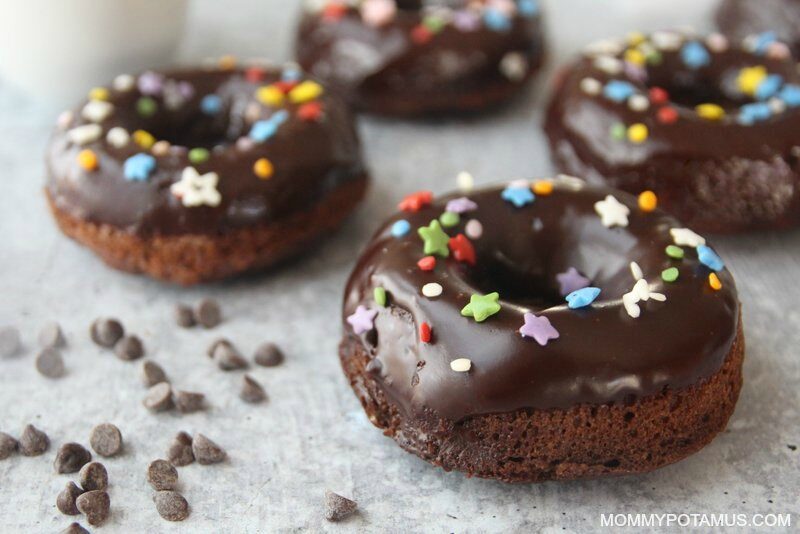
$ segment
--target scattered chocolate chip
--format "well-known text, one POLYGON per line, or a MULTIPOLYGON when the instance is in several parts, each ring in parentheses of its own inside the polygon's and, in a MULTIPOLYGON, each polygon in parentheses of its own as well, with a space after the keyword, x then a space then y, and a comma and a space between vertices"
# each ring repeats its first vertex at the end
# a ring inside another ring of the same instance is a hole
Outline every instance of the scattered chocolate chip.
POLYGON ((204 406, 205 395, 197 392, 181 391, 176 391, 174 399, 175 405, 181 413, 191 413, 202 410, 204 406))
POLYGON ((346 498, 328 490, 325 491, 325 516, 328 521, 338 521, 346 518, 353 514, 357 508, 357 503, 354 501, 346 498))
POLYGON ((90 462, 82 467, 79 474, 79 478, 82 489, 86 491, 99 490, 105 490, 108 485, 108 476, 106 468, 100 462, 90 462))
POLYGON ((283 353, 277 345, 271 342, 267 342, 260 345, 256 350, 254 356, 254 360, 257 365, 268 367, 273 367, 281 364, 284 359, 283 353))
POLYGON ((154 412, 158 412, 167 410, 173 407, 172 391, 169 383, 165 382, 161 382, 151 387, 148 391, 143 402, 145 407, 154 412))
POLYGON ((248 363, 246 359, 241 356, 237 349, 228 343, 220 343, 215 347, 213 354, 213 358, 219 369, 226 371, 248 368, 248 363))
POLYGON ((120 322, 114 319, 106 318, 99 318, 92 323, 90 331, 91 339, 98 345, 109 348, 113 347, 124 335, 124 329, 120 322))
POLYGON ((177 304, 175 307, 174 314, 175 320, 179 327, 188 328, 194 327, 196 323, 194 313, 190 307, 186 305, 182 304, 177 304))
POLYGON ((71 442, 61 445, 55 458, 54 465, 56 472, 60 474, 73 473, 79 471, 83 466, 91 461, 92 455, 88 450, 78 443, 71 442))
POLYGON ((116 356, 122 360, 131 361, 141 358, 144 354, 144 346, 140 339, 134 335, 129 335, 121 338, 114 346, 114 352, 116 356))
POLYGON ((21 343, 18 329, 12 326, 0 327, 0 357, 9 357, 14 355, 21 349, 21 343))
POLYGON ((4 460, 11 456, 17 449, 19 445, 16 439, 10 435, 4 432, 0 432, 0 460, 4 460))
POLYGON ((47 435, 32 425, 29 424, 25 427, 19 440, 19 449, 22 454, 26 456, 37 456, 43 454, 49 447, 50 442, 47 435))
POLYGON ((60 512, 66 515, 78 515, 80 512, 76 505, 76 498, 85 492, 73 482, 69 481, 64 488, 58 495, 56 501, 56 505, 60 512))
POLYGON ((72 522, 66 529, 62 530, 60 534, 90 534, 90 532, 84 528, 77 522, 72 522))
POLYGON ((147 360, 142 363, 141 372, 141 379, 143 384, 148 388, 153 386, 162 382, 169 382, 165 372, 161 366, 153 361, 147 360))
POLYGON ((197 434, 192 441, 192 448, 193 454, 198 463, 202 465, 208 465, 222 462, 227 456, 225 451, 215 443, 202 434, 197 434))
POLYGON ((244 375, 241 388, 239 394, 240 398, 246 402, 251 403, 259 403, 265 400, 267 396, 262 386, 255 379, 248 375, 244 375))
POLYGON ((214 327, 221 323, 221 312, 219 304, 214 299, 203 299, 197 306, 195 312, 195 318, 197 322, 205 328, 209 329, 214 327))
POLYGON ((63 359, 58 349, 51 347, 46 347, 36 356, 35 365, 38 372, 45 377, 54 379, 62 377, 65 373, 65 367, 63 359))
POLYGON ((178 473, 175 467, 169 462, 161 458, 150 463, 147 469, 147 479, 150 484, 156 491, 169 490, 175 490, 178 480, 178 473))
POLYGON ((192 438, 187 432, 179 432, 175 437, 169 448, 167 457, 172 464, 179 467, 189 465, 195 461, 194 454, 192 448, 192 438))
POLYGON ((206 352, 209 358, 213 358, 216 351, 218 347, 223 346, 223 345, 228 347, 233 348, 233 344, 229 340, 225 338, 217 338, 209 345, 206 352))
POLYGON ((121 451, 123 442, 120 430, 114 425, 110 423, 102 423, 93 428, 90 435, 90 445, 95 452, 101 456, 106 457, 111 457, 117 454, 121 451))
POLYGON ((38 337, 39 345, 43 348, 60 348, 66 345, 64 336, 59 324, 56 322, 48 322, 40 331, 38 337))
POLYGON ((161 517, 169 521, 182 521, 188 517, 189 513, 189 506, 187 501, 181 494, 174 491, 158 491, 153 497, 157 510, 161 517))
POLYGON ((82 493, 76 500, 77 509, 86 516, 87 522, 91 525, 96 526, 104 522, 110 514, 110 499, 107 492, 100 490, 95 490, 82 493))

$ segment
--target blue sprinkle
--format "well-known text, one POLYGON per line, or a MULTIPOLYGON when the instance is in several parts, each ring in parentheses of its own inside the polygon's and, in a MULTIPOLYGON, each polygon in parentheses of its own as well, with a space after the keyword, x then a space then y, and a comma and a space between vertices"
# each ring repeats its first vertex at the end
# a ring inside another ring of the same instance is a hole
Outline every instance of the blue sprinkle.
POLYGON ((771 31, 767 31, 762 33, 755 36, 754 52, 758 55, 762 55, 766 54, 767 48, 773 43, 777 41, 777 37, 775 33, 771 31))
POLYGON ((525 17, 533 17, 537 16, 540 12, 540 8, 537 0, 518 0, 518 10, 521 15, 525 17))
POLYGON ((204 114, 209 115, 215 115, 219 113, 222 107, 222 101, 220 97, 216 95, 210 94, 202 98, 200 105, 201 110, 204 114))
POLYGON ((499 32, 505 32, 511 30, 511 20, 506 15, 496 8, 487 8, 484 14, 484 23, 491 30, 499 32))
POLYGON ((786 84, 783 88, 778 95, 778 97, 785 102, 788 107, 800 107, 800 86, 791 84, 786 84))
POLYGON ((287 82, 295 82, 299 81, 302 77, 302 71, 297 68, 293 66, 286 66, 282 71, 281 77, 282 81, 287 82))
POLYGON ((501 197, 505 200, 512 203, 515 207, 519 208, 531 203, 535 200, 535 196, 529 188, 525 187, 508 187, 502 191, 501 197))
POLYGON ((697 69, 706 66, 712 61, 709 53, 703 45, 697 41, 690 41, 685 44, 681 50, 681 57, 684 63, 689 67, 693 69, 697 69))
POLYGON ((153 156, 143 153, 139 153, 128 158, 124 163, 124 176, 127 180, 144 181, 148 179, 150 175, 156 167, 156 161, 153 156))
POLYGON ((586 287, 572 292, 566 296, 566 300, 570 309, 578 309, 589 305, 593 303, 599 295, 601 291, 599 288, 593 287, 586 287))
POLYGON ((783 78, 779 75, 775 74, 771 74, 764 79, 758 86, 756 89, 755 96, 758 100, 765 100, 770 98, 777 93, 783 83, 783 78))
POLYGON ((255 141, 261 143, 266 141, 275 135, 279 126, 285 122, 288 118, 288 112, 285 110, 280 110, 267 119, 258 121, 254 123, 249 133, 249 137, 255 141))
POLYGON ((619 80, 612 80, 605 85, 603 93, 606 98, 618 103, 626 101, 629 97, 635 93, 635 88, 631 83, 619 80))
POLYGON ((411 227, 409 222, 403 219, 397 221, 392 225, 391 229, 391 233, 395 238, 399 238, 403 237, 409 233, 411 227))
POLYGON ((697 249, 698 258, 701 263, 713 271, 721 271, 724 267, 724 263, 722 260, 711 248, 706 245, 699 245, 697 249))
POLYGON ((767 103, 752 103, 741 106, 739 115, 738 122, 745 125, 751 125, 755 123, 769 119, 772 115, 772 111, 767 103))

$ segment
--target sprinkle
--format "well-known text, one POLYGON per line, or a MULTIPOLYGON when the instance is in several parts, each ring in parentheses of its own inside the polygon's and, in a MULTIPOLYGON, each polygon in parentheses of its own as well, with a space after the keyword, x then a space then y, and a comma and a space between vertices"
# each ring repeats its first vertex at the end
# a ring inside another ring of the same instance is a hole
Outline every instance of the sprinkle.
POLYGON ((192 167, 187 167, 183 170, 181 180, 172 184, 170 190, 174 196, 180 199, 182 203, 185 207, 211 206, 218 206, 221 201, 221 195, 217 189, 217 185, 219 178, 216 172, 211 172, 200 175, 196 169, 192 167))
POLYGON ((142 148, 148 150, 155 144, 156 140, 154 136, 148 132, 144 130, 137 130, 133 132, 133 138, 134 142, 142 148))
POLYGON ((469 372, 472 364, 470 359, 464 358, 458 358, 450 362, 450 366, 453 371, 458 372, 469 372))
POLYGON ((235 145, 238 150, 244 152, 248 151, 254 147, 255 145, 254 141, 251 138, 244 136, 237 138, 235 145))
POLYGON ((647 97, 639 94, 636 94, 631 96, 628 100, 628 107, 633 111, 639 112, 643 112, 649 109, 650 103, 647 97))
POLYGON ((647 126, 641 123, 637 123, 630 126, 627 130, 627 137, 630 142, 637 144, 644 142, 649 136, 649 132, 647 126))
POLYGON ((274 167, 270 160, 266 158, 260 158, 253 164, 253 170, 256 176, 261 179, 265 180, 273 176, 274 172, 274 167))
POLYGON ((669 31, 656 31, 651 34, 650 39, 655 46, 659 49, 669 51, 676 50, 680 47, 682 40, 681 34, 669 31))
POLYGON ((688 228, 673 228, 669 230, 675 244, 681 246, 687 246, 695 248, 706 243, 706 240, 688 228))
POLYGON ((432 192, 428 191, 417 191, 419 192, 412 193, 404 197, 402 201, 398 205, 398 210, 410 212, 417 212, 431 203, 433 196, 432 192))
POLYGON ((521 82, 527 77, 529 70, 529 63, 528 59, 523 53, 514 51, 506 53, 501 60, 499 67, 500 72, 508 79, 513 82, 521 82))
POLYGON ((641 309, 638 304, 638 300, 634 293, 630 292, 624 294, 622 299, 623 305, 626 311, 630 317, 634 318, 638 318, 641 314, 641 309))
POLYGON ((538 0, 517 0, 517 6, 518 12, 523 16, 528 18, 537 16, 540 12, 538 0))
POLYGON ((220 57, 218 61, 218 65, 220 69, 226 71, 231 70, 235 68, 237 64, 237 60, 236 56, 229 54, 220 57))
POLYGON ((538 180, 533 183, 532 190, 535 195, 544 196, 549 196, 554 191, 554 186, 552 180, 538 180))
POLYGON ((608 228, 615 226, 627 227, 629 222, 628 217, 630 210, 627 206, 621 203, 613 195, 607 195, 603 201, 599 201, 594 204, 595 210, 600 217, 603 225, 608 228))
POLYGON ((683 249, 675 245, 668 245, 665 250, 666 255, 673 259, 683 259, 685 254, 683 249))
POLYGON ((452 22, 454 27, 461 32, 472 32, 477 30, 480 25, 480 19, 474 11, 463 9, 457 11, 453 14, 453 18, 452 22))
POLYGON ((209 158, 210 154, 208 150, 204 148, 192 148, 188 153, 188 158, 190 162, 194 164, 198 164, 206 162, 209 158))
POLYGON ((483 233, 483 227, 481 222, 475 219, 471 219, 466 223, 465 228, 465 232, 467 236, 471 239, 477 239, 481 237, 483 233))
POLYGON ((158 106, 156 102, 153 98, 149 97, 142 97, 137 100, 135 105, 137 113, 141 116, 146 118, 154 115, 157 111, 158 106))
POLYGON ((249 82, 253 83, 257 83, 261 81, 265 78, 266 74, 266 70, 260 66, 255 65, 248 67, 245 71, 245 79, 249 82))
POLYGON ((671 283, 676 281, 679 276, 679 272, 678 268, 674 267, 669 268, 664 270, 661 274, 661 278, 666 282, 671 283))
POLYGON ((652 212, 656 209, 658 203, 656 194, 652 191, 648 190, 641 193, 638 197, 638 203, 640 210, 646 213, 652 212))
POLYGON ((287 110, 280 110, 267 119, 256 121, 251 128, 249 135, 250 138, 259 143, 263 143, 275 135, 280 125, 282 125, 289 117, 287 110))
POLYGON ((436 258, 433 256, 426 256, 420 259, 417 263, 417 267, 418 267, 423 271, 432 271, 436 266, 436 258))
POLYGON ((260 87, 256 90, 256 99, 265 106, 278 106, 282 104, 284 99, 284 92, 274 84, 266 86, 260 87))
POLYGON ((374 327, 374 320, 378 313, 378 310, 371 310, 360 304, 356 309, 354 313, 347 317, 346 320, 352 327, 355 334, 358 335, 371 331, 374 327))
POLYGON ((601 291, 599 288, 593 287, 585 287, 572 292, 565 297, 566 300, 570 309, 576 309, 588 306, 594 302, 599 295, 601 291))
POLYGON ((517 187, 512 185, 505 188, 501 195, 503 199, 513 204, 515 207, 520 208, 531 203, 535 200, 535 196, 529 187, 517 187))
POLYGON ((637 262, 631 262, 629 266, 631 273, 635 281, 641 280, 644 276, 641 268, 637 262))
POLYGON ((56 123, 59 129, 65 130, 73 123, 74 115, 72 111, 67 110, 60 113, 57 119, 56 123))
POLYGON ((433 32, 425 26, 420 24, 412 28, 410 36, 412 41, 416 44, 421 45, 426 43, 430 41, 433 36, 433 32))
POLYGON ((630 96, 634 94, 635 90, 632 84, 628 82, 619 80, 612 80, 606 84, 603 90, 603 95, 608 99, 618 103, 627 100, 630 96))
POLYGON ((709 247, 705 245, 700 245, 697 247, 698 259, 703 265, 714 271, 721 271, 724 267, 724 263, 720 257, 709 247))
POLYGON ((88 96, 89 100, 95 100, 106 101, 110 98, 110 93, 107 88, 101 87, 95 87, 90 90, 88 96))
POLYGON ((448 245, 453 254, 453 257, 458 261, 467 263, 471 265, 476 265, 476 255, 475 250, 471 242, 462 234, 458 234, 457 236, 450 239, 448 245))
POLYGON ((200 109, 204 114, 213 116, 217 114, 221 111, 222 107, 222 100, 218 95, 210 94, 203 97, 200 104, 200 109))
POLYGON ((360 11, 361 17, 365 24, 372 27, 381 27, 387 25, 396 16, 397 8, 396 3, 392 0, 365 0, 360 7, 360 11))
POLYGON ((379 286, 374 288, 373 294, 375 302, 381 307, 385 307, 387 301, 386 294, 386 290, 382 287, 379 286))
POLYGON ((321 85, 313 81, 308 80, 301 83, 289 92, 289 97, 290 101, 296 104, 304 103, 316 99, 322 95, 324 91, 321 85))
POLYGON ((84 170, 89 171, 95 171, 98 167, 98 159, 96 155, 93 151, 88 149, 85 149, 80 151, 77 157, 77 162, 84 170))
POLYGON ((121 74, 114 78, 112 83, 112 87, 116 90, 122 92, 127 92, 131 90, 135 86, 135 81, 134 77, 128 74, 121 74))
POLYGON ((711 61, 710 54, 700 42, 696 41, 690 41, 683 46, 680 53, 684 64, 693 69, 698 69, 707 66, 711 61))
POLYGON ((581 92, 582 91, 588 95, 594 96, 599 95, 603 88, 603 84, 593 78, 583 78, 580 83, 581 92))
POLYGON ((304 121, 309 122, 318 121, 322 115, 323 111, 322 103, 317 101, 313 101, 301 105, 297 111, 297 117, 304 121))
POLYGON ((718 291, 722 289, 722 284, 717 274, 712 272, 708 277, 708 281, 709 285, 713 290, 718 291))
POLYGON ((464 192, 470 192, 474 187, 474 179, 472 175, 465 171, 461 171, 457 176, 457 185, 460 190, 464 192))
POLYGON ((709 103, 705 103, 697 106, 695 108, 696 113, 702 118, 714 121, 722 119, 725 115, 724 109, 720 106, 716 104, 709 103))
POLYGON ((754 96, 759 100, 766 100, 775 95, 783 84, 783 77, 776 74, 771 74, 764 79, 758 86, 754 96))
POLYGON ((81 115, 86 119, 92 122, 99 123, 103 121, 113 112, 114 108, 113 104, 105 101, 97 100, 91 100, 82 109, 81 115))
POLYGON ((624 140, 627 134, 627 130, 626 126, 622 123, 614 123, 610 128, 609 132, 611 137, 616 140, 624 140))
POLYGON ((478 206, 475 202, 466 197, 462 197, 454 199, 448 201, 445 209, 448 212, 459 214, 475 210, 478 206))
POLYGON ((124 176, 127 180, 144 181, 148 179, 156 167, 156 161, 154 157, 148 154, 142 153, 138 153, 126 159, 123 166, 124 176))
POLYGON ((443 227, 452 227, 458 225, 460 221, 460 217, 457 213, 449 211, 445 211, 439 218, 440 222, 443 227))
POLYGON ((587 288, 590 284, 590 280, 579 273, 575 267, 569 267, 565 272, 557 274, 556 277, 560 287, 559 291, 562 296, 568 295, 580 289, 587 288))
POLYGON ((474 294, 470 297, 470 302, 461 311, 461 315, 467 317, 472 317, 477 322, 482 322, 491 316, 499 312, 501 308, 499 302, 499 293, 494 292, 486 295, 474 294))
POLYGON ((158 95, 162 92, 164 85, 164 77, 161 75, 151 71, 148 71, 139 76, 137 84, 139 91, 144 95, 152 95, 150 96, 158 95))
POLYGON ((67 136, 70 141, 78 145, 83 146, 99 139, 102 134, 102 128, 96 124, 87 124, 85 125, 78 126, 68 131, 67 136))
POLYGON ((391 235, 396 238, 400 238, 403 237, 409 233, 411 227, 410 223, 406 220, 402 219, 397 221, 392 225, 391 230, 391 235))
POLYGON ((429 324, 423 321, 420 325, 419 332, 420 340, 424 343, 430 343, 432 338, 432 330, 429 324))
POLYGON ((633 318, 638 318, 641 313, 641 307, 637 304, 641 301, 653 300, 662 302, 666 301, 666 296, 661 293, 652 292, 649 285, 646 280, 642 278, 637 281, 631 291, 623 295, 623 305, 627 313, 633 318))
POLYGON ((445 257, 449 257, 449 249, 448 247, 449 237, 442 229, 438 220, 432 220, 427 227, 422 227, 418 229, 418 234, 424 242, 424 254, 428 255, 435 254, 445 257))
POLYGON ((755 53, 759 55, 764 55, 768 47, 773 43, 777 41, 777 37, 774 31, 767 31, 759 34, 749 36, 745 42, 745 46, 751 49, 755 53))
POLYGON ((658 87, 651 87, 648 91, 648 96, 650 101, 655 105, 663 105, 669 101, 669 95, 667 91, 662 88, 658 87))
POLYGON ((659 123, 666 124, 672 124, 678 121, 679 116, 677 110, 671 107, 667 106, 659 109, 656 116, 659 123))
POLYGON ((786 84, 783 88, 778 95, 778 97, 785 102, 787 106, 792 107, 800 107, 800 86, 791 84, 786 84))
POLYGON ((433 282, 430 283, 426 283, 422 288, 421 291, 424 296, 430 298, 434 298, 440 296, 444 290, 440 284, 433 282))
POLYGON ((164 156, 168 155, 169 151, 170 151, 171 145, 168 141, 164 140, 159 140, 161 141, 156 142, 151 149, 151 153, 156 156, 164 156))
POLYGON ((633 48, 629 48, 624 55, 624 60, 628 63, 638 66, 643 66, 646 62, 646 56, 641 50, 633 48))
POLYGON ((548 341, 559 338, 560 334, 552 325, 549 319, 543 316, 537 316, 532 313, 524 313, 524 325, 520 327, 519 332, 523 337, 528 337, 533 338, 536 342, 542 346, 546 346, 548 341))
POLYGON ((500 32, 505 32, 511 30, 511 21, 507 15, 503 13, 500 9, 489 7, 484 12, 483 18, 485 26, 493 31, 500 32))
POLYGON ((713 51, 718 53, 727 50, 729 46, 728 38, 719 33, 711 33, 706 39, 706 43, 709 48, 713 51))
POLYGON ((754 96, 759 85, 767 76, 767 71, 765 67, 761 65, 757 66, 741 68, 736 79, 737 88, 743 93, 749 96, 754 96))
POLYGON ((603 72, 610 75, 618 75, 623 69, 623 65, 621 61, 613 57, 607 56, 599 56, 594 61, 594 67, 603 72))
POLYGON ((760 102, 759 102, 742 105, 739 110, 738 122, 745 125, 750 125, 756 122, 768 120, 772 115, 772 110, 769 104, 760 102))

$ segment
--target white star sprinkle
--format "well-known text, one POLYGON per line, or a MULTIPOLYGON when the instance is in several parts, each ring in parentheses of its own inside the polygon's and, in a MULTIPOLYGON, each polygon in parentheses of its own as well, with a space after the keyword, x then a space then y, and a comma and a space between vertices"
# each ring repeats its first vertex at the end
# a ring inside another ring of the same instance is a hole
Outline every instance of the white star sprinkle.
POLYGON ((683 246, 687 246, 695 248, 706 243, 704 238, 688 228, 674 228, 669 231, 676 245, 683 246))
POLYGON ((612 195, 608 195, 603 201, 598 201, 594 206, 596 211, 601 218, 603 225, 609 228, 615 226, 628 227, 628 217, 630 210, 628 207, 621 203, 612 195))
POLYGON ((211 172, 201 175, 192 167, 186 167, 183 171, 181 180, 172 184, 170 189, 171 193, 180 199, 185 207, 196 207, 204 205, 213 206, 217 206, 221 201, 221 196, 216 187, 219 179, 217 173, 211 172))

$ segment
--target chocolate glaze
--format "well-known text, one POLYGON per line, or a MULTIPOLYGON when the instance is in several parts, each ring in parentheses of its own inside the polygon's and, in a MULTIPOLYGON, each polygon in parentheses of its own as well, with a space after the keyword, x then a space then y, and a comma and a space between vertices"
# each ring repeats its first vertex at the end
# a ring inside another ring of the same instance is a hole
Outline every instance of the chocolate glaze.
POLYGON ((716 14, 717 23, 721 30, 727 34, 740 40, 750 35, 770 31, 775 32, 778 38, 792 46, 796 57, 800 57, 800 0, 759 0, 755 2, 751 0, 723 0, 716 14))
POLYGON ((364 23, 357 7, 350 6, 342 18, 335 21, 327 20, 319 13, 308 10, 304 13, 299 26, 295 47, 297 59, 303 67, 339 92, 355 106, 372 112, 393 113, 399 108, 408 113, 432 111, 450 111, 476 107, 472 102, 502 100, 511 87, 515 92, 544 62, 544 41, 541 20, 539 15, 527 18, 515 13, 509 31, 494 31, 482 24, 473 31, 462 31, 448 24, 427 43, 419 44, 411 39, 412 30, 423 22, 423 5, 463 8, 467 1, 437 2, 399 2, 396 17, 385 26, 373 27, 364 23), (513 81, 503 75, 499 66, 508 52, 519 52, 527 58, 529 69, 523 78, 513 81), (489 96, 496 92, 503 93, 502 97, 489 96))
POLYGON ((685 388, 720 370, 737 333, 739 308, 734 280, 726 269, 718 273, 724 288, 714 292, 706 282, 710 271, 699 263, 695 251, 687 247, 684 261, 671 260, 663 250, 673 242, 669 230, 683 225, 663 212, 641 213, 634 197, 618 191, 588 185, 575 179, 560 179, 551 196, 540 196, 532 204, 519 209, 501 198, 502 188, 491 188, 467 194, 479 207, 463 215, 458 225, 446 231, 451 237, 463 232, 468 219, 483 221, 483 236, 472 240, 478 257, 475 268, 455 260, 438 258, 435 272, 423 272, 415 264, 424 254, 416 230, 441 215, 448 200, 461 195, 445 196, 417 213, 399 213, 390 218, 377 232, 359 260, 347 284, 342 315, 347 318, 359 304, 379 310, 373 331, 357 336, 345 321, 345 335, 360 341, 378 364, 370 366, 373 376, 389 397, 411 416, 435 415, 455 421, 474 415, 527 409, 567 408, 581 403, 598 404, 630 401, 669 389, 685 388), (570 310, 560 295, 556 275, 574 266, 603 291, 591 308, 570 310), (621 298, 635 283, 629 267, 631 260, 639 263, 653 291, 665 293, 667 302, 643 301, 641 317, 633 320, 622 307, 621 298), (502 310, 481 324, 459 314, 472 293, 500 292, 502 310), (629 227, 604 228, 593 205, 610 193, 631 209, 629 227), (547 317, 561 335, 544 346, 517 333, 527 311, 547 317), (440 297, 424 298, 419 289, 427 282, 440 282, 444 290, 440 297), (392 237, 391 224, 400 219, 409 220, 412 230, 403 238, 392 237), (380 308, 371 300, 375 286, 382 286, 388 294, 388 307, 380 308), (461 357, 473 360, 469 373, 454 372, 448 364, 461 357), (674 283, 663 282, 659 274, 671 265, 679 268, 681 277, 674 283), (417 333, 422 321, 432 325, 432 343, 422 344, 417 333))
MULTIPOLYGON (((183 234, 218 234, 241 227, 268 223, 307 209, 345 182, 366 178, 359 141, 352 117, 341 100, 327 92, 319 98, 325 112, 319 121, 305 121, 296 116, 297 104, 286 104, 290 117, 270 140, 245 150, 235 146, 236 139, 247 135, 253 122, 271 116, 276 110, 257 104, 254 95, 256 88, 280 80, 280 69, 266 69, 262 82, 247 82, 244 69, 224 70, 215 68, 175 70, 162 73, 170 80, 191 82, 195 94, 176 110, 167 110, 161 97, 155 96, 160 108, 153 117, 145 118, 136 113, 135 102, 143 95, 137 88, 127 91, 109 89, 114 112, 101 123, 103 137, 82 147, 71 142, 65 129, 59 129, 52 136, 46 156, 48 174, 47 191, 58 208, 87 221, 108 224, 138 235, 183 234), (211 149, 211 157, 203 163, 190 163, 186 151, 174 147, 167 155, 156 156, 157 168, 147 181, 126 181, 122 169, 126 158, 145 151, 132 141, 120 148, 111 147, 104 134, 116 125, 132 132, 140 128, 175 145, 188 148, 203 147, 211 149), (180 180, 182 170, 188 166, 195 167, 200 174, 215 172, 219 175, 218 189, 223 199, 218 206, 185 207, 170 191, 170 184, 180 180), (93 150, 99 159, 98 171, 86 172, 75 163, 77 155, 84 147, 93 150), (222 101, 222 111, 211 117, 200 112, 200 99, 209 94, 218 94, 222 101), (274 164, 274 175, 268 180, 259 179, 253 172, 254 162, 260 158, 268 158, 274 164)), ((69 128, 90 123, 79 114, 82 107, 77 108, 69 128)))

